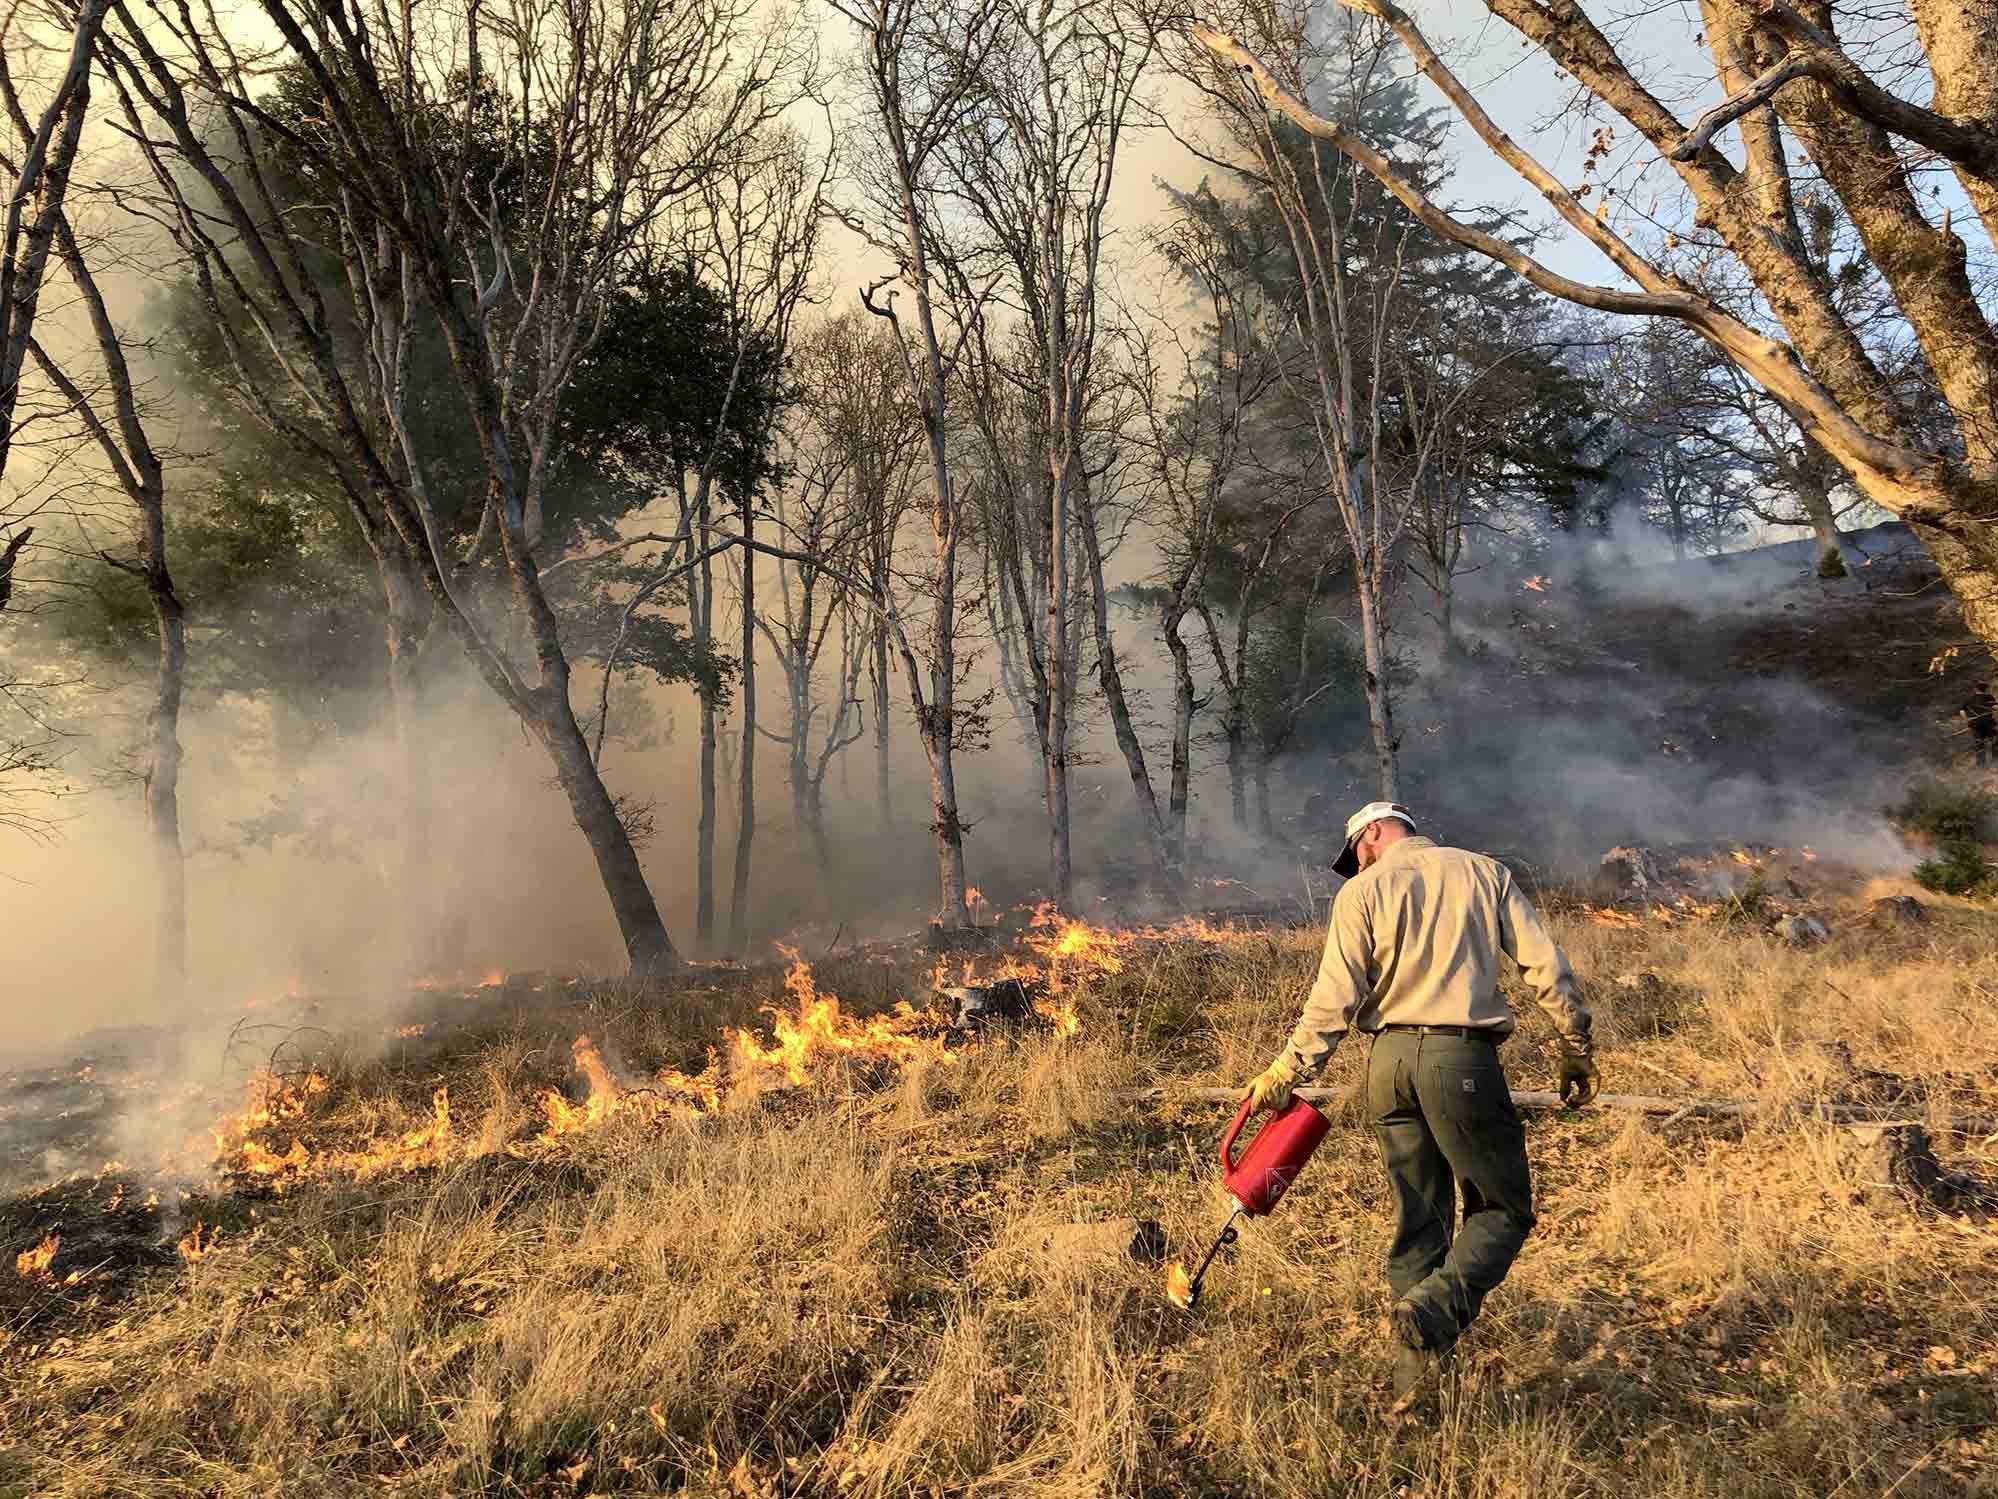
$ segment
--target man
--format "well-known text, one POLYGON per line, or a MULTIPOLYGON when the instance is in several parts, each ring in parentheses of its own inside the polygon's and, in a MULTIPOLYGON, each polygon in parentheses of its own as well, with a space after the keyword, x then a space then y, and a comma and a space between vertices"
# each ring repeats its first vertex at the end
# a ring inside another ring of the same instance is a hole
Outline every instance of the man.
POLYGON ((1318 1073, 1353 1026, 1372 1036, 1366 1098, 1396 1202, 1397 1222, 1386 1265, 1394 1302, 1396 1410, 1407 1409, 1508 1271, 1535 1223, 1523 1131, 1497 1051, 1515 1025, 1497 984, 1500 952, 1517 962, 1561 1036, 1560 1089, 1564 1103, 1587 1104, 1597 1093, 1589 1013, 1581 1002, 1566 958, 1502 863, 1421 837, 1406 806, 1386 801, 1369 803, 1347 820, 1345 848, 1333 868, 1347 880, 1336 895, 1319 973, 1288 1045, 1244 1093, 1258 1109, 1284 1107, 1295 1084, 1318 1073), (1455 1196, 1462 1191, 1462 1230, 1455 1231, 1455 1196))
POLYGON ((1973 766, 1987 769, 1994 761, 1994 745, 1998 745, 1998 679, 1983 685, 1958 711, 1971 735, 1973 766))

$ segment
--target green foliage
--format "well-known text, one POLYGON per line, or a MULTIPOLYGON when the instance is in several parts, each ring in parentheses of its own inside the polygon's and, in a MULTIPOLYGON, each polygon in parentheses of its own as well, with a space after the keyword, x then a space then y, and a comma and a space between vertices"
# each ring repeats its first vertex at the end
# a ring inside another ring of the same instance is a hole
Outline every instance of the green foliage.
POLYGON ((1900 825, 1939 844, 1938 854, 1918 864, 1912 876, 1923 888, 1939 893, 1982 898, 1998 897, 1998 870, 1985 857, 1982 843, 1991 830, 1992 813, 1998 809, 1998 798, 1980 788, 1933 781, 1911 783, 1903 802, 1887 809, 1887 816, 1900 825))
MULTIPOLYGON (((190 622, 189 689, 196 697, 237 691, 270 702, 289 734, 302 739, 359 730, 377 712, 385 675, 386 607, 380 578, 342 484, 340 444, 276 361, 247 311, 228 301, 211 306, 189 272, 174 266, 157 284, 148 319, 161 327, 164 369, 186 398, 194 453, 169 472, 169 558, 190 622), (298 445, 274 435, 244 398, 252 388, 301 433, 298 445), (237 369, 227 331, 252 367, 237 369)), ((760 341, 741 358, 728 301, 688 266, 637 264, 611 296, 600 329, 563 392, 559 437, 544 480, 547 557, 623 535, 627 522, 718 452, 714 494, 731 508, 777 481, 774 426, 787 395, 779 351, 760 341)), ((683 626, 685 587, 660 587, 626 623, 622 609, 647 576, 617 559, 554 573, 548 589, 573 656, 601 663, 623 626, 619 673, 687 683, 721 703, 736 665, 726 654, 697 648, 683 626)), ((295 71, 278 75, 265 107, 280 127, 261 151, 264 180, 317 288, 332 354, 364 389, 362 351, 335 218, 325 209, 334 189, 288 140, 326 129, 318 83, 295 71)), ((446 542, 468 551, 487 501, 485 462, 438 324, 422 317, 411 325, 406 415, 446 542)), ((138 581, 79 556, 63 591, 72 606, 42 617, 50 653, 74 651, 122 665, 150 650, 152 615, 138 581)), ((497 188, 503 216, 543 198, 549 151, 506 136, 507 123, 489 99, 475 111, 494 160, 516 158, 497 188)), ((490 543, 461 586, 475 591, 494 587, 490 543)))
POLYGON ((1766 922, 1771 914, 1768 894, 1761 870, 1752 871, 1741 889, 1728 897, 1721 905, 1717 918, 1723 926, 1730 928, 1759 926, 1766 922))
POLYGON ((1998 798, 1980 788, 1920 780, 1910 785, 1903 801, 1887 810, 1886 815, 1897 824, 1944 844, 1978 842, 1987 835, 1993 810, 1998 808, 1998 798))
POLYGON ((1945 843, 1939 856, 1923 861, 1916 866, 1912 877, 1924 888, 1938 893, 1979 898, 1998 897, 1998 870, 1984 858, 1981 848, 1973 842, 1954 840, 1945 843))

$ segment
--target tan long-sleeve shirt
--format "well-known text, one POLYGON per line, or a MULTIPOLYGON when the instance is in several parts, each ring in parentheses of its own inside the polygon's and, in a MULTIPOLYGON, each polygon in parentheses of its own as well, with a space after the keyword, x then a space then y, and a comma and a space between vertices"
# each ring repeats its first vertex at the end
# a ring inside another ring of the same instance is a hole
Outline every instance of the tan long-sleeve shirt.
POLYGON ((1299 1081, 1317 1074, 1353 1026, 1370 1033, 1386 1025, 1451 1025, 1487 1028, 1506 1036, 1516 1024, 1498 988, 1500 952, 1519 964, 1538 1001, 1569 1048, 1588 1054, 1592 1019, 1580 998, 1568 961, 1504 865, 1487 856, 1438 845, 1427 837, 1407 836, 1389 845, 1376 862, 1347 882, 1336 895, 1319 972, 1294 1033, 1279 1058, 1299 1081))

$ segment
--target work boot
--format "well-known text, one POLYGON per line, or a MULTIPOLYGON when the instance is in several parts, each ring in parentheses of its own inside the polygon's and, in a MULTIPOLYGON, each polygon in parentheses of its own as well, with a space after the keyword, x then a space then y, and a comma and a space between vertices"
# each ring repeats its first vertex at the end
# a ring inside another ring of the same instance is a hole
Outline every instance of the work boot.
POLYGON ((1434 1396, 1449 1359, 1449 1351, 1430 1348, 1413 1304, 1403 1301, 1391 1308, 1390 1319, 1395 1345, 1392 1369, 1394 1399, 1389 1409, 1389 1416, 1400 1417, 1414 1413, 1417 1407, 1434 1396))

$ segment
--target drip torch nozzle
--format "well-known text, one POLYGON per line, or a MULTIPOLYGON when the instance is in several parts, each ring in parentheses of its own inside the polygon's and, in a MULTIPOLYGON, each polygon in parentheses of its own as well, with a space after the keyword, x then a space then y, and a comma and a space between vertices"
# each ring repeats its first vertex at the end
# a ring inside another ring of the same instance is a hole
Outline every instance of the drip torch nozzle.
POLYGON ((1190 1312, 1195 1309, 1202 1291, 1205 1274, 1222 1247, 1236 1242, 1238 1235, 1234 1223, 1244 1210, 1238 1208, 1231 1215, 1210 1247, 1194 1275, 1182 1287, 1169 1284, 1168 1293, 1172 1300, 1184 1310, 1190 1312))

